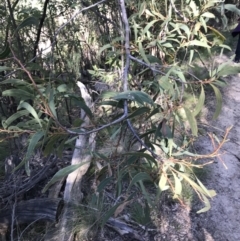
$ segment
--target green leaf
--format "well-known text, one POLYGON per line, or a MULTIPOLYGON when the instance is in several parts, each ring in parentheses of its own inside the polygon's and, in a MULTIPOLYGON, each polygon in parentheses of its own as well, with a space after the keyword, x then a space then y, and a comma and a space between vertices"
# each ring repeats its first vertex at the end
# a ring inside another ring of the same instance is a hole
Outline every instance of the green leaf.
POLYGON ((156 63, 160 64, 161 66, 162 63, 160 59, 155 56, 151 55, 146 55, 147 58, 151 64, 156 63))
POLYGON ((217 76, 219 77, 224 76, 235 74, 236 74, 240 73, 240 66, 233 66, 228 64, 224 66, 223 65, 223 69, 222 67, 221 70, 217 72, 217 76))
POLYGON ((202 109, 204 105, 205 99, 205 92, 203 87, 201 84, 201 92, 199 97, 198 102, 193 113, 194 116, 197 116, 200 112, 202 109))
POLYGON ((29 103, 25 102, 21 102, 18 107, 17 109, 20 110, 18 109, 24 108, 36 119, 41 127, 42 127, 42 124, 38 116, 38 115, 34 109, 29 103))
POLYGON ((145 158, 150 161, 156 164, 157 164, 156 160, 150 155, 146 153, 140 152, 127 152, 122 155, 127 155, 143 158, 145 158))
POLYGON ((10 70, 11 68, 4 66, 0 66, 0 71, 10 70))
POLYGON ((98 56, 100 56, 103 51, 109 48, 110 48, 114 47, 110 44, 107 44, 102 47, 100 49, 98 53, 98 56))
POLYGON ((232 12, 238 14, 236 15, 240 15, 240 11, 237 7, 236 5, 232 4, 224 4, 225 11, 226 10, 228 10, 232 12))
POLYGON ((203 17, 199 16, 201 17, 199 19, 205 31, 206 34, 207 32, 207 28, 206 21, 203 17))
POLYGON ((205 12, 200 16, 204 17, 209 18, 215 18, 215 15, 209 12, 205 12))
POLYGON ((140 7, 138 14, 140 18, 141 16, 144 12, 146 8, 146 2, 142 2, 140 6, 140 7))
MULTIPOLYGON (((145 103, 153 105, 153 102, 150 96, 144 92, 140 91, 127 91, 119 93, 114 93, 112 96, 113 99, 118 100, 130 100, 138 102, 138 103, 143 105, 145 103)), ((112 91, 111 93, 113 93, 112 91)))
POLYGON ((139 172, 141 173, 136 174, 133 178, 128 188, 129 191, 131 187, 138 182, 145 180, 153 181, 152 180, 152 179, 148 174, 144 172, 139 172))
POLYGON ((34 25, 36 25, 37 26, 39 22, 37 18, 33 17, 29 17, 27 18, 20 23, 16 29, 16 33, 17 32, 21 29, 27 26, 34 25))
POLYGON ((181 195, 182 189, 182 184, 180 180, 173 171, 172 173, 174 178, 175 184, 174 191, 175 195, 181 195))
POLYGON ((106 186, 107 185, 113 180, 113 177, 108 177, 110 178, 106 178, 102 180, 100 184, 99 184, 97 188, 97 192, 102 192, 103 190, 106 186))
POLYGON ((9 125, 8 130, 17 132, 18 130, 19 132, 22 131, 24 130, 16 126, 10 126, 9 125))
POLYGON ((12 96, 18 98, 20 97, 22 99, 20 100, 33 99, 36 97, 34 95, 26 91, 19 89, 10 89, 2 92, 2 96, 12 96))
POLYGON ((78 97, 71 95, 70 97, 72 98, 75 103, 76 106, 79 107, 85 111, 89 118, 93 118, 91 117, 93 116, 91 111, 90 109, 86 104, 82 97, 78 97))
POLYGON ((103 101, 100 103, 98 104, 101 105, 108 105, 119 108, 123 108, 123 104, 121 102, 113 100, 109 100, 107 101, 103 101))
POLYGON ((165 17, 159 12, 155 12, 157 11, 152 10, 152 13, 157 16, 162 20, 165 20, 165 17))
POLYGON ((32 120, 24 121, 18 123, 17 126, 18 127, 26 130, 26 129, 30 131, 30 130, 35 131, 40 131, 43 129, 39 126, 39 122, 38 124, 37 120, 33 119, 32 120))
POLYGON ((200 157, 201 155, 189 152, 176 145, 177 144, 173 143, 173 147, 179 151, 171 155, 174 156, 185 156, 183 155, 195 157, 200 157))
POLYGON ((47 184, 42 191, 42 193, 45 193, 49 188, 49 187, 55 183, 60 180, 64 177, 65 177, 71 173, 75 171, 82 166, 90 162, 88 161, 84 162, 81 162, 83 163, 68 166, 64 168, 63 168, 57 172, 47 184))
POLYGON ((191 49, 190 52, 189 63, 187 64, 191 65, 194 54, 194 50, 191 49))
POLYGON ((205 187, 203 188, 201 187, 195 182, 190 178, 188 176, 186 173, 178 172, 177 170, 178 175, 182 177, 195 189, 201 194, 203 195, 201 196, 208 196, 210 193, 210 197, 212 197, 216 195, 216 192, 213 190, 208 190, 207 194, 205 191, 205 187))
POLYGON ((55 149, 56 145, 58 146, 60 140, 64 139, 65 135, 59 134, 55 134, 50 137, 45 145, 44 152, 44 156, 47 156, 54 152, 54 147, 55 149))
POLYGON ((14 114, 7 119, 8 120, 2 121, 2 124, 5 130, 10 124, 13 124, 11 123, 22 116, 27 115, 30 113, 26 110, 21 110, 23 111, 19 111, 14 114))
POLYGON ((186 81, 185 77, 183 73, 180 69, 172 69, 172 72, 176 74, 181 80, 182 82, 186 83, 186 81))
POLYGON ((205 42, 204 42, 197 40, 194 40, 190 41, 183 45, 184 46, 198 46, 206 48, 210 48, 208 49, 212 48, 205 42))
POLYGON ((208 197, 211 198, 215 196, 216 196, 216 192, 213 190, 208 190, 196 176, 194 177, 196 178, 198 185, 199 183, 199 185, 203 190, 208 197))
POLYGON ((49 98, 48 102, 50 110, 51 110, 51 112, 55 118, 57 121, 57 118, 58 120, 55 106, 54 99, 54 90, 52 89, 50 89, 49 94, 49 98))
POLYGON ((29 83, 23 80, 17 79, 9 79, 5 80, 1 82, 0 81, 0 85, 5 84, 10 84, 25 85, 29 85, 29 83))
POLYGON ((23 160, 14 170, 14 171, 18 170, 21 166, 25 164, 25 169, 28 176, 30 176, 30 172, 28 164, 31 157, 33 153, 35 148, 39 141, 44 135, 46 133, 43 131, 39 131, 41 132, 38 132, 33 135, 32 136, 30 140, 30 142, 28 146, 27 151, 23 160))
POLYGON ((166 43, 162 43, 161 46, 167 48, 173 48, 173 45, 171 43, 167 42, 166 43))
POLYGON ((210 84, 214 91, 216 98, 216 108, 215 112, 213 116, 213 119, 217 119, 217 118, 220 114, 221 112, 223 99, 222 101, 222 95, 219 89, 212 84, 210 84))
POLYGON ((122 128, 122 126, 118 127, 117 129, 117 127, 112 129, 113 132, 110 138, 108 139, 111 141, 116 140, 117 136, 120 135, 122 128))
POLYGON ((214 85, 221 87, 226 87, 227 85, 227 83, 223 80, 215 80, 214 83, 214 85))
POLYGON ((230 51, 232 51, 231 47, 227 45, 221 44, 218 46, 229 50, 230 51))
POLYGON ((58 92, 67 92, 68 88, 66 84, 62 84, 57 87, 58 92))
POLYGON ((144 29, 142 35, 145 35, 148 30, 149 32, 149 30, 154 24, 155 23, 159 21, 160 20, 154 20, 150 22, 149 22, 144 29))
POLYGON ((207 26, 207 28, 211 30, 216 37, 221 40, 222 40, 222 42, 226 40, 226 38, 216 29, 210 26, 207 26))
POLYGON ((128 116, 129 119, 137 116, 142 115, 149 112, 150 110, 150 108, 144 106, 142 107, 137 108, 137 110, 136 110, 128 116))
POLYGON ((123 202, 119 203, 110 208, 103 217, 101 221, 101 227, 105 227, 104 226, 107 222, 112 215, 113 217, 113 215, 116 210, 122 203, 123 202))
POLYGON ((192 132, 193 135, 196 136, 197 136, 198 132, 198 129, 196 120, 193 114, 188 108, 184 107, 184 108, 188 122, 189 122, 192 132))
POLYGON ((167 173, 163 172, 162 172, 159 182, 159 184, 158 185, 161 191, 165 191, 165 190, 169 189, 169 185, 165 185, 167 184, 167 173))
POLYGON ((157 108, 154 108, 152 112, 147 116, 146 120, 147 120, 156 114, 159 114, 161 111, 160 107, 155 107, 157 108))
POLYGON ((9 45, 7 42, 6 45, 4 49, 0 54, 0 59, 5 59, 11 52, 10 47, 9 49, 9 45))
POLYGON ((163 76, 159 78, 158 81, 161 89, 162 88, 163 90, 167 90, 171 91, 173 88, 173 83, 171 82, 170 81, 168 76, 163 76))
POLYGON ((208 212, 206 211, 210 210, 211 206, 209 200, 207 199, 208 198, 203 195, 201 195, 203 199, 205 206, 206 207, 196 212, 199 214, 199 213, 208 212))
POLYGON ((138 38, 138 25, 136 23, 134 19, 133 20, 133 27, 134 33, 135 41, 137 44, 138 38))
POLYGON ((144 50, 141 42, 139 41, 138 45, 139 49, 139 52, 144 61, 148 64, 150 64, 149 60, 147 58, 144 50))
POLYGON ((98 152, 93 152, 93 155, 96 156, 96 157, 106 161, 109 161, 109 158, 103 154, 102 154, 98 152))
POLYGON ((154 206, 150 198, 150 194, 146 191, 145 187, 142 181, 139 181, 142 192, 149 205, 152 207, 154 206))
POLYGON ((189 39, 191 33, 189 27, 188 26, 184 24, 180 24, 179 27, 180 29, 184 30, 184 31, 186 34, 187 35, 187 39, 189 39))

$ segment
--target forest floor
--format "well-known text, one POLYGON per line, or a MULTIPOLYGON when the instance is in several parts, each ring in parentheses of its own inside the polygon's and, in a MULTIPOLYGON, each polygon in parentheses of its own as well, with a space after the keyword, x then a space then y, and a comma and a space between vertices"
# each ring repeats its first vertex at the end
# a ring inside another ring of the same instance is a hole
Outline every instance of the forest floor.
MULTIPOLYGON (((211 201, 211 209, 205 213, 197 214, 197 211, 203 208, 204 206, 192 189, 187 187, 183 190, 185 199, 185 206, 175 203, 167 196, 169 194, 163 194, 159 204, 159 209, 151 215, 154 227, 140 226, 136 231, 141 238, 137 240, 150 241, 240 241, 240 74, 237 75, 228 77, 225 79, 228 85, 220 88, 223 96, 223 104, 221 113, 217 120, 213 121, 212 119, 216 106, 216 99, 214 94, 207 90, 206 99, 206 106, 202 112, 198 126, 200 134, 196 142, 193 147, 198 154, 207 154, 212 153, 214 148, 208 133, 213 133, 220 139, 224 136, 226 129, 232 126, 228 139, 221 150, 222 154, 221 158, 227 167, 227 170, 219 158, 215 158, 213 163, 205 167, 203 171, 198 173, 198 177, 208 189, 214 189, 217 194, 211 201)), ((128 238, 124 238, 107 226, 95 239, 83 239, 84 241, 88 240, 101 241, 114 241, 133 240, 128 238)), ((229 57, 225 55, 216 59, 217 64, 229 61, 229 57)), ((43 234, 36 239, 27 238, 21 240, 43 240, 43 234)), ((38 230, 42 233, 42 228, 38 230)), ((87 189, 90 189, 88 184, 87 189)))
MULTIPOLYGON (((214 189, 217 194, 211 201, 211 209, 207 212, 200 214, 195 213, 202 208, 203 204, 198 201, 194 198, 189 207, 180 207, 176 210, 167 209, 163 207, 161 211, 162 213, 161 221, 159 223, 161 227, 158 235, 154 237, 156 241, 163 241, 161 240, 172 241, 236 241, 240 240, 240 149, 240 74, 226 78, 227 86, 221 89, 223 100, 223 104, 221 113, 217 120, 213 122, 212 117, 215 110, 215 96, 207 96, 207 106, 204 112, 205 113, 201 118, 201 122, 199 126, 205 134, 199 136, 195 146, 197 152, 203 154, 211 153, 213 149, 211 141, 207 133, 212 132, 221 139, 227 127, 232 127, 228 137, 228 142, 225 143, 222 149, 222 154, 221 158, 227 167, 227 170, 219 158, 214 159, 214 164, 208 165, 205 172, 200 177, 204 184, 210 189, 214 189)), ((229 57, 224 55, 218 59, 219 64, 230 60, 229 57)))

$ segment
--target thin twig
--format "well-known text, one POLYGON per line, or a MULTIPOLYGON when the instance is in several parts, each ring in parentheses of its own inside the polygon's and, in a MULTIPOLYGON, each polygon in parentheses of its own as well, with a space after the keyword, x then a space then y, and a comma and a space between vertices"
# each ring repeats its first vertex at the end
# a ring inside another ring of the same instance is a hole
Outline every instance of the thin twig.
POLYGON ((15 196, 15 201, 12 208, 12 213, 11 228, 11 236, 10 234, 11 238, 11 241, 14 241, 13 233, 14 229, 14 223, 15 217, 16 203, 16 198, 15 196))

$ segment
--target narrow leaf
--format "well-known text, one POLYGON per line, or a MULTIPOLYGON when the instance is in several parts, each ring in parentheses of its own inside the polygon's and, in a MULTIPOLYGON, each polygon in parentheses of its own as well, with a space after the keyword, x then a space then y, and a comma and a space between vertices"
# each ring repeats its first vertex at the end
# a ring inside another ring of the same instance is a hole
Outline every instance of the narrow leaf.
POLYGON ((149 60, 147 58, 144 50, 141 42, 138 43, 139 51, 139 52, 143 59, 147 64, 150 64, 149 60))
POLYGON ((49 98, 49 102, 48 100, 49 107, 51 111, 51 112, 57 121, 58 118, 57 117, 56 109, 54 101, 54 90, 52 89, 50 89, 49 98))
POLYGON ((110 44, 107 44, 102 47, 100 49, 98 53, 99 57, 103 51, 109 48, 110 48, 114 47, 110 44))
POLYGON ((125 155, 129 155, 139 157, 145 158, 151 161, 156 164, 156 160, 150 155, 146 153, 140 152, 129 152, 122 154, 125 155))
POLYGON ((204 42, 197 40, 194 40, 190 41, 182 46, 198 46, 208 48, 212 48, 205 42, 204 42))
POLYGON ((214 91, 216 98, 216 108, 215 112, 213 116, 213 119, 218 119, 216 118, 220 115, 222 108, 222 104, 223 100, 222 99, 222 95, 219 89, 212 84, 210 84, 214 91))
POLYGON ((27 26, 34 25, 36 25, 37 26, 39 22, 37 18, 33 17, 29 17, 25 19, 25 21, 24 19, 22 23, 20 23, 16 29, 16 32, 23 28, 27 26))
POLYGON ((217 76, 219 77, 224 76, 236 74, 240 73, 240 67, 238 66, 233 66, 229 64, 227 65, 226 65, 222 68, 221 69, 218 73, 217 71, 217 76))
POLYGON ((18 107, 18 110, 22 108, 25 108, 38 122, 41 127, 42 127, 41 121, 40 120, 35 110, 34 109, 29 103, 25 102, 21 102, 18 107))
POLYGON ((194 54, 194 50, 190 50, 190 52, 189 63, 187 64, 191 65, 194 54))
POLYGON ((149 22, 144 29, 142 35, 144 35, 148 30, 149 32, 149 30, 154 24, 155 23, 159 21, 160 20, 154 20, 150 22, 149 22))
POLYGON ((106 178, 102 180, 100 184, 99 184, 97 188, 97 192, 102 192, 103 190, 106 186, 107 185, 111 182, 113 178, 111 177, 107 178, 106 178))
POLYGON ((172 172, 174 179, 175 183, 174 192, 176 195, 180 195, 182 191, 182 184, 180 180, 174 172, 172 172))
POLYGON ((160 190, 163 191, 167 190, 169 187, 170 186, 165 184, 167 184, 167 175, 164 171, 161 175, 158 186, 159 186, 160 190))
POLYGON ((0 66, 0 71, 3 71, 11 69, 11 68, 4 66, 0 66))
POLYGON ((150 198, 150 196, 148 192, 147 192, 145 187, 142 181, 139 181, 142 192, 149 205, 152 207, 154 206, 150 198))
POLYGON ((32 137, 28 146, 26 155, 25 156, 23 160, 14 170, 14 171, 18 170, 21 166, 25 164, 25 167, 27 175, 30 176, 30 171, 28 167, 28 163, 33 153, 35 148, 39 141, 44 135, 44 131, 40 131, 40 132, 35 133, 32 137))
POLYGON ((9 49, 9 44, 7 43, 4 49, 0 54, 0 59, 5 59, 11 52, 10 47, 9 49))
POLYGON ((30 113, 26 110, 21 110, 23 111, 19 111, 14 114, 11 116, 6 120, 2 122, 3 126, 5 129, 11 124, 13 124, 11 123, 22 116, 27 115, 30 113))
POLYGON ((184 108, 188 122, 189 122, 192 132, 193 135, 196 136, 197 136, 198 132, 198 129, 196 120, 193 114, 188 108, 184 107, 184 108))
POLYGON ((142 115, 149 112, 150 110, 150 108, 143 106, 145 107, 140 107, 136 109, 138 110, 136 110, 131 114, 128 116, 129 119, 137 116, 142 115))
POLYGON ((213 198, 212 197, 216 196, 216 192, 213 190, 208 190, 203 184, 197 177, 195 177, 197 181, 197 182, 201 188, 202 188, 209 198, 213 198))
POLYGON ((146 173, 145 172, 141 172, 137 174, 133 177, 133 178, 128 188, 128 190, 135 184, 140 181, 147 180, 152 181, 151 177, 146 173))
POLYGON ((201 92, 199 97, 198 102, 195 109, 193 113, 194 116, 197 116, 200 112, 202 109, 204 105, 205 99, 205 92, 203 86, 201 86, 201 92))
POLYGON ((206 211, 210 210, 211 206, 209 201, 206 196, 205 198, 205 196, 206 195, 202 195, 203 201, 204 199, 205 206, 206 207, 196 212, 199 214, 199 213, 208 212, 206 211))
POLYGON ((66 176, 75 171, 80 167, 90 162, 88 161, 86 162, 85 162, 78 164, 68 166, 64 168, 63 168, 56 173, 44 188, 42 191, 42 193, 44 193, 48 190, 50 186, 57 182, 59 180, 66 176))
POLYGON ((112 215, 113 217, 113 215, 118 207, 123 203, 119 203, 113 206, 113 207, 108 210, 104 216, 101 221, 101 227, 105 227, 104 226, 107 222, 112 215))
POLYGON ((215 15, 213 13, 207 12, 205 12, 200 16, 210 18, 215 18, 215 15))
POLYGON ((26 82, 26 81, 18 79, 8 79, 6 80, 5 80, 1 82, 0 81, 0 85, 5 84, 13 84, 24 85, 28 85, 30 84, 26 82))
POLYGON ((21 100, 32 99, 34 99, 35 96, 32 94, 26 91, 19 89, 8 89, 10 90, 3 91, 2 94, 4 96, 12 96, 17 98, 21 97, 21 100))

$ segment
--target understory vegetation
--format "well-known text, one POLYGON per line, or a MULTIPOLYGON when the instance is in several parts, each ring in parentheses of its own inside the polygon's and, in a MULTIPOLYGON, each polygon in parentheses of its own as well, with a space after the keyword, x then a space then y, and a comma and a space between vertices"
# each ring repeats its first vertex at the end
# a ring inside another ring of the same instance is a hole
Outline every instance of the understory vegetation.
MULTIPOLYGON (((35 198, 61 198, 75 209, 71 221, 71 231, 74 235, 71 240, 92 240, 105 227, 111 227, 121 235, 116 223, 119 217, 145 231, 151 224, 163 197, 173 204, 190 205, 193 195, 202 202, 202 208, 198 213, 207 212, 210 208, 211 198, 216 195, 215 190, 208 190, 200 177, 204 174, 205 166, 211 164, 214 158, 220 158, 221 149, 231 128, 226 129, 223 138, 208 134, 213 146, 213 153, 199 154, 192 147, 199 134, 199 123, 208 95, 215 95, 215 110, 211 118, 218 118, 223 103, 221 89, 227 85, 226 76, 239 73, 240 67, 232 63, 229 29, 237 18, 239 11, 235 5, 211 0, 164 0, 158 1, 152 0, 140 1, 120 0, 84 1, 58 0, 33 1, 2 1, 0 8, 1 23, 0 28, 1 49, 0 56, 0 92, 1 96, 0 109, 1 126, 0 131, 0 206, 1 210, 16 206, 18 202, 35 198), (72 199, 73 192, 67 197, 68 176, 88 164, 80 185, 79 199, 72 199), (79 147, 82 154, 90 156, 91 160, 76 162, 75 154, 79 147), (213 60, 224 53, 229 55, 229 62, 219 64, 213 60), (75 144, 81 139, 84 144, 84 149, 75 144)), ((33 240, 37 240, 28 226, 16 231, 13 220, 7 226, 9 240, 33 240)), ((33 232, 49 235, 47 225, 43 224, 33 232)), ((136 239, 141 239, 132 227, 129 232, 136 239)))

